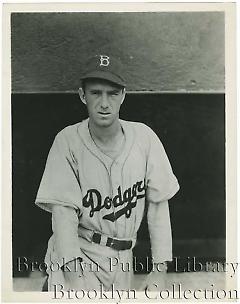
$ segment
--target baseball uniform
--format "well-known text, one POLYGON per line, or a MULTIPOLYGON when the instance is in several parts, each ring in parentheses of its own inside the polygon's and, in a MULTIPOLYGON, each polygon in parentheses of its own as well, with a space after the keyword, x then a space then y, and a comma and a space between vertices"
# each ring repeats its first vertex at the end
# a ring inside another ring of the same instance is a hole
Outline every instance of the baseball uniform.
MULTIPOLYGON (((170 199, 179 189, 178 182, 174 174, 162 144, 156 134, 145 124, 120 120, 125 140, 124 146, 117 158, 113 160, 99 149, 93 141, 88 128, 89 119, 63 129, 56 137, 49 153, 45 169, 37 195, 36 204, 43 209, 52 213, 52 224, 53 234, 49 241, 45 260, 47 267, 54 264, 64 266, 68 262, 80 257, 87 265, 94 264, 95 270, 83 272, 81 276, 82 284, 79 288, 99 288, 99 282, 108 290, 113 283, 119 288, 129 288, 132 272, 122 272, 117 266, 109 272, 109 262, 111 257, 113 261, 132 262, 132 248, 136 241, 137 232, 143 218, 146 201, 153 206, 170 199), (105 245, 112 238, 132 243, 123 250, 117 250, 105 245), (98 243, 92 239, 94 232, 101 236, 98 243)), ((67 289, 67 283, 65 279, 63 270, 57 267, 53 270, 48 267, 47 272, 49 276, 48 287, 51 291, 54 284, 61 284, 67 289)), ((172 256, 171 248, 158 248, 157 239, 150 234, 153 256, 160 260, 171 260, 172 256)), ((158 223, 153 224, 158 228, 158 223)))

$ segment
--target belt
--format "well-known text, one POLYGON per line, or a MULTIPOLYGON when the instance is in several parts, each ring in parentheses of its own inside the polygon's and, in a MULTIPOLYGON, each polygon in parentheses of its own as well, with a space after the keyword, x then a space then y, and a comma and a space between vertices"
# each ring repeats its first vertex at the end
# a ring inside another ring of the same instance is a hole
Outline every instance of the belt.
POLYGON ((79 236, 80 236, 91 242, 105 246, 109 247, 118 251, 122 250, 126 250, 131 249, 133 245, 133 241, 131 240, 125 240, 113 238, 106 235, 102 234, 99 233, 81 226, 79 226, 78 232, 79 236))
MULTIPOLYGON (((106 246, 119 251, 120 250, 124 250, 131 249, 132 245, 133 242, 130 240, 122 240, 116 239, 109 237, 108 236, 105 242, 104 242, 106 246)), ((92 236, 92 240, 94 243, 101 244, 102 242, 102 235, 99 233, 94 232, 92 236)))

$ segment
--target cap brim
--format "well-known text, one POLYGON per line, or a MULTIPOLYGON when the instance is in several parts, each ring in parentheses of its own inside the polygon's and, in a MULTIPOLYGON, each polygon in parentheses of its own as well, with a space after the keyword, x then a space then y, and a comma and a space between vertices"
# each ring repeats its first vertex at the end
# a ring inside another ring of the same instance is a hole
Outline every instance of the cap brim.
POLYGON ((90 78, 94 78, 103 79, 119 85, 125 87, 126 85, 125 81, 120 77, 112 73, 105 71, 93 71, 85 74, 80 78, 81 80, 90 78))

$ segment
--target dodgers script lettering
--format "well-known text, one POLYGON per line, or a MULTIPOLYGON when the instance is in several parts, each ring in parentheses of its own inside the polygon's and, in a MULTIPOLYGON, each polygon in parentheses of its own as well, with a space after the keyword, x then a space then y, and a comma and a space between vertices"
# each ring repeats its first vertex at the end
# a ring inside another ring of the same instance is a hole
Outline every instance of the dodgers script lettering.
POLYGON ((146 187, 144 181, 139 181, 132 186, 127 189, 122 193, 121 186, 118 187, 118 194, 112 198, 108 196, 103 199, 101 193, 96 189, 89 189, 83 199, 83 207, 90 208, 89 217, 93 217, 94 213, 99 211, 104 208, 109 209, 113 206, 113 207, 117 207, 125 205, 123 208, 114 213, 114 212, 108 214, 103 217, 103 219, 108 220, 112 222, 116 221, 118 218, 124 215, 128 218, 130 217, 133 208, 135 208, 137 203, 138 199, 145 197, 146 193, 146 187))

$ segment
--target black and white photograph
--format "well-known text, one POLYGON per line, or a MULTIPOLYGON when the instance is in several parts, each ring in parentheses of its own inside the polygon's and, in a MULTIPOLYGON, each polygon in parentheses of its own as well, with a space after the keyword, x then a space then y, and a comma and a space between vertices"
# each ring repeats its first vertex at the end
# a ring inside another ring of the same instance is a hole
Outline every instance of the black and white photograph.
POLYGON ((229 53, 234 52, 234 40, 233 25, 228 21, 234 19, 234 4, 227 3, 197 6, 180 3, 168 7, 141 5, 139 9, 131 3, 106 5, 88 4, 68 9, 56 6, 55 10, 32 5, 30 10, 25 3, 18 9, 10 5, 6 8, 9 27, 9 67, 9 97, 4 101, 9 111, 8 131, 11 148, 10 160, 11 194, 3 204, 8 242, 9 254, 4 254, 11 284, 3 283, 3 292, 9 301, 31 301, 23 294, 30 292, 35 301, 42 299, 53 301, 134 301, 227 301, 239 298, 236 282, 238 263, 236 259, 236 214, 235 135, 234 112, 236 101, 228 92, 230 88, 235 89, 228 72, 234 65, 234 56, 229 60, 229 53), (233 50, 227 43, 232 40, 233 50))

